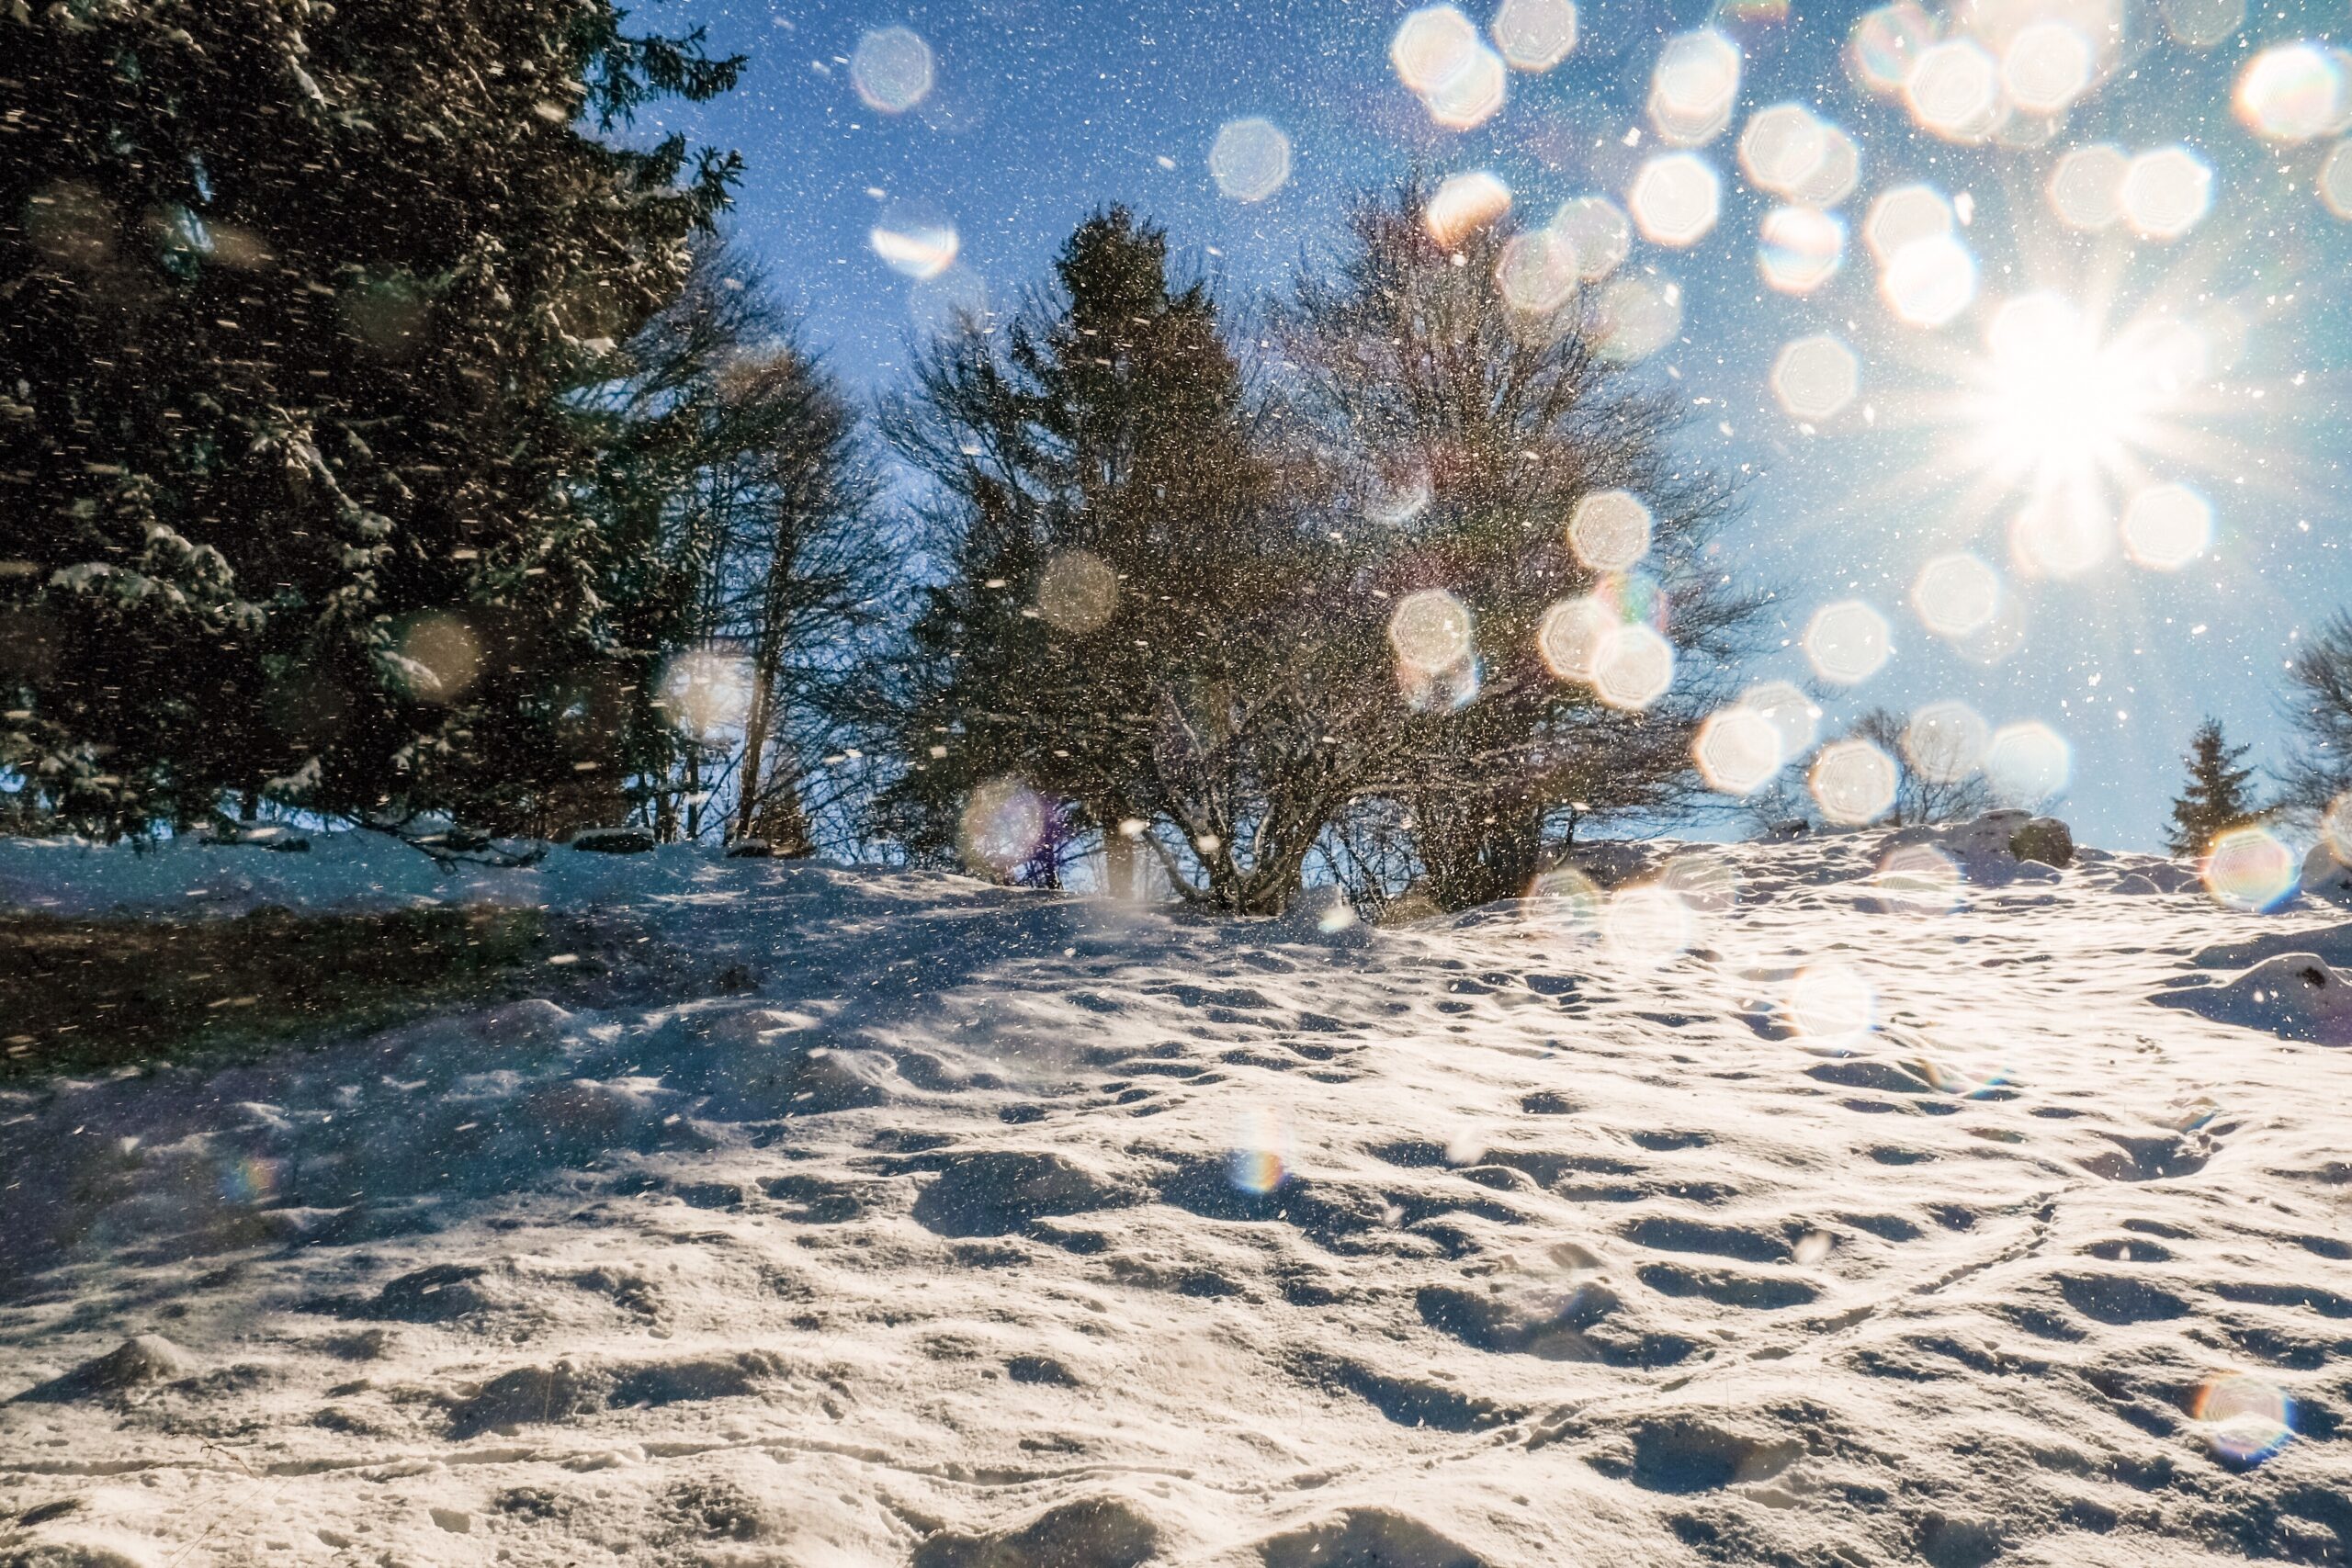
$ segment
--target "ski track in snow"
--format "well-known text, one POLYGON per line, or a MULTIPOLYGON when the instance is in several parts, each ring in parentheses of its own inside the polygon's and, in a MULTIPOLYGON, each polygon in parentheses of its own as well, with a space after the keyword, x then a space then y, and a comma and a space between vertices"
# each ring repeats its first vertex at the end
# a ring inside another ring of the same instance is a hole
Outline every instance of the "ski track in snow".
MULTIPOLYGON (((1985 865, 1951 914, 1890 913, 1868 886, 1882 834, 1705 851, 1737 871, 1738 905, 1703 917, 1694 951, 1654 965, 1511 904, 1403 930, 1320 934, 1312 920, 1216 922, 935 877, 661 853, 619 863, 564 852, 499 895, 607 910, 756 976, 755 993, 571 1014, 545 1002, 446 1017, 249 1065, 0 1090, 0 1563, 692 1562, 1106 1568, 1157 1562, 1295 1568, 1699 1562, 2159 1564, 2253 1556, 2340 1563, 2352 1552, 2352 1053, 2200 1014, 2262 959, 2348 947, 2309 907, 2269 919, 2222 912, 2161 862, 2088 853, 2069 872, 1985 865), (2259 1466, 2230 1461, 2194 1413, 2200 1384, 2238 1371, 2292 1395, 2298 1433, 2259 1466), (1795 1036, 1784 1001, 1800 969, 1840 963, 1875 988, 1879 1030, 1841 1043, 1795 1036)), ((197 851, 140 863, 134 901, 254 902, 276 876, 335 903, 335 859, 197 851)), ((452 896, 405 863, 359 886, 360 902, 452 896)), ((0 869, 18 904, 74 905, 19 855, 0 869)))

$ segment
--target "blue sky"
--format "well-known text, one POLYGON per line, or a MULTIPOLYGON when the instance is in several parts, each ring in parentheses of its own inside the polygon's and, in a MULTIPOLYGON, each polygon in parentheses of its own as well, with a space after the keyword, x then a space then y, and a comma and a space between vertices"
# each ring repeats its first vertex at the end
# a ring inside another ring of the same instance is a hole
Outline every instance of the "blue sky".
MULTIPOLYGON (((642 19, 706 24, 716 47, 751 59, 741 88, 710 106, 668 106, 642 125, 740 149, 748 162, 733 230, 804 314, 808 338, 859 394, 888 389, 946 297, 1015 302, 1078 220, 1101 204, 1122 201, 1158 220, 1238 307, 1329 241, 1348 194, 1419 164, 1438 175, 1487 168, 1539 221, 1565 197, 1596 192, 1621 200, 1641 161, 1661 151, 1643 107, 1662 44, 1675 33, 1714 24, 1741 50, 1742 82, 1728 131, 1696 150, 1724 176, 1720 220, 1687 249, 1635 241, 1626 269, 1680 288, 1684 331, 1640 367, 1689 395, 1694 454, 1747 478, 1747 506, 1724 565, 1781 589, 1792 644, 1818 604, 1860 596, 1887 615, 1895 651, 1880 672, 1828 701, 1829 717, 1958 698, 1996 725, 2038 718, 2073 745, 2075 776, 2059 809, 2088 842, 2153 848, 2191 728, 2211 712, 2267 761, 2280 754, 2277 679, 2295 643, 2352 596, 2344 542, 2352 231, 2313 192, 2331 139, 2265 142, 2231 113, 2232 85, 2265 46, 2309 39, 2346 43, 2341 7, 2274 4, 2210 49, 2170 37, 2156 6, 2132 0, 2099 82, 2038 147, 1953 144, 1856 84, 1843 57, 1860 7, 1797 5, 1781 20, 1645 0, 1583 4, 1577 50, 1548 73, 1511 75, 1506 106, 1473 130, 1441 129, 1396 75, 1388 48, 1407 6, 1299 0, 1193 5, 984 0, 956 6, 669 0, 642 19), (2213 545, 2180 571, 2153 572, 2115 552, 2076 577, 2040 580, 2014 568, 2006 530, 2025 498, 1957 452, 1984 430, 1985 405, 1953 399, 1981 370, 1987 328, 2003 299, 2039 288, 2105 310, 2109 333, 2154 316, 2188 323, 2212 343, 2215 368, 2155 411, 2162 431, 2132 447, 2113 500, 2145 482, 2183 481, 2213 504, 2213 545), (1838 275, 1802 298, 1772 292, 1758 279, 1758 225, 1775 202, 1741 178, 1735 144, 1751 111, 1782 100, 1801 101, 1860 143, 1860 186, 1838 209, 1854 231, 1838 275), (2211 209, 2180 239, 2073 231, 2056 220, 2043 188, 2062 153, 2100 141, 2134 152, 2179 143, 2213 170, 2211 209), (1981 281, 1976 302, 1939 330, 1904 324, 1890 312, 1860 230, 1876 195, 1917 181, 1961 197, 1981 281), (1991 668, 1968 661, 1923 626, 1906 597, 1926 559, 1965 547, 1996 568, 2024 619, 2022 646, 1991 668), (1849 343, 1863 366, 1861 396, 1840 422, 1808 434, 1773 400, 1768 372, 1782 344, 1826 331, 1849 343), (911 111, 884 115, 859 100, 846 62, 870 29, 911 28, 932 49, 935 85, 911 111), (1272 198, 1248 205, 1219 194, 1206 160, 1220 124, 1265 116, 1291 139, 1292 177, 1272 198), (936 284, 910 281, 876 257, 868 232, 887 211, 944 218, 961 237, 956 272, 936 284)), ((1804 672, 1793 645, 1759 663, 1758 676, 1804 672)), ((2040 10, 2080 16, 2098 0, 2049 0, 2040 10)), ((1478 0, 1462 9, 1483 28, 1493 7, 1478 0)))

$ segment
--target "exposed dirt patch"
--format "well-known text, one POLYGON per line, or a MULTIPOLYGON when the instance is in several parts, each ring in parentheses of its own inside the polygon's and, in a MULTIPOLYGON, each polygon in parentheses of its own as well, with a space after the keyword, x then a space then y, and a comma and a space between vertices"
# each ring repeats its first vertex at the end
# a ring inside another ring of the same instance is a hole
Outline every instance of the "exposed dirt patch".
POLYGON ((18 913, 0 915, 0 1078, 41 1072, 104 1070, 130 1064, 266 1047, 300 1037, 334 1037, 392 1024, 437 1008, 531 996, 580 997, 602 990, 621 957, 613 934, 579 919, 528 909, 478 908, 306 916, 268 908, 233 919, 64 918, 18 913))

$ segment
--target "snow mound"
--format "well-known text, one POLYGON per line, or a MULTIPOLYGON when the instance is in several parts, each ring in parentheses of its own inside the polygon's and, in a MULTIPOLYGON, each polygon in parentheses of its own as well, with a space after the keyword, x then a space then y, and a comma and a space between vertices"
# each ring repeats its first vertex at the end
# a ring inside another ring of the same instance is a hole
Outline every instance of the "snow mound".
POLYGON ((1015 1527, 969 1536, 947 1529, 930 1537, 914 1555, 914 1568, 1061 1568, 1065 1564, 1084 1564, 1088 1568, 1137 1568, 1159 1556, 1161 1530, 1149 1516, 1126 1500, 1112 1496, 1094 1496, 1058 1505, 1015 1527))
POLYGON ((2225 985, 2188 987, 2157 993, 2152 999, 2158 1005, 2187 1010, 2216 1021, 2267 1032, 2285 1039, 2335 1045, 2352 1044, 2352 976, 2309 952, 2286 952, 2266 959, 2225 985))
POLYGON ((2347 866, 2337 855, 2329 842, 2324 839, 2312 846, 2302 864, 2299 886, 2302 893, 2324 903, 2341 908, 2352 908, 2352 866, 2347 866))
MULTIPOLYGON (((2352 1053, 2324 1049, 2352 926, 2320 931, 2118 886, 2162 863, 2079 852, 2074 869, 2021 866, 1984 828, 1929 840, 2022 892, 1895 902, 1878 896, 1883 834, 1693 850, 1624 897, 1644 919, 1577 922, 1536 898, 1397 930, 1201 918, 916 875, 695 852, 572 853, 488 878, 737 969, 748 988, 458 1010, 264 1060, 0 1086, 0 1563, 290 1561, 865 1562, 934 1568, 1534 1568, 1561 1562, 2170 1564, 2228 1555, 2330 1562, 2352 1554, 2352 1245, 2345 1237, 2352 1053), (1688 890, 1687 921, 1655 919, 1667 886, 1688 890)), ((251 898, 332 908, 450 893, 429 861, 318 835, 309 854, 191 847, 89 863, 89 887, 12 848, 14 884, 66 905, 184 908, 233 870, 251 898)))

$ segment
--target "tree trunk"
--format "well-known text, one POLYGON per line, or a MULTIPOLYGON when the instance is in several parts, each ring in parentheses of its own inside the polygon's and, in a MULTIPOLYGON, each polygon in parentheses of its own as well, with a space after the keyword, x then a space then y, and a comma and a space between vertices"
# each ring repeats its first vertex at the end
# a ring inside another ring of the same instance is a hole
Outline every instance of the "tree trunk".
POLYGON ((793 848, 756 829, 770 813, 765 792, 762 787, 765 752, 779 726, 777 686, 789 627, 792 571, 799 558, 797 536, 786 516, 768 541, 769 559, 760 603, 751 670, 752 699, 746 723, 744 751, 739 775, 743 801, 739 819, 742 835, 766 838, 777 852, 801 855, 810 852, 806 821, 797 796, 797 769, 784 781, 793 848))
POLYGON ((756 658, 750 706, 746 716, 744 747, 738 773, 740 795, 736 836, 741 838, 768 838, 761 829, 762 818, 769 813, 762 784, 764 756, 772 723, 772 696, 768 681, 758 671, 756 658))
POLYGON ((1120 815, 1108 812, 1102 814, 1106 895, 1120 903, 1141 903, 1148 892, 1148 868, 1143 845, 1119 829, 1120 815))
POLYGON ((1542 854, 1542 812, 1531 805, 1488 797, 1442 800, 1426 796, 1418 801, 1414 812, 1427 891, 1442 910, 1454 911, 1522 895, 1540 868, 1542 854))
MULTIPOLYGON (((779 770, 779 776, 755 790, 749 782, 745 786, 747 797, 755 801, 757 809, 746 816, 747 836, 759 838, 769 844, 775 856, 801 859, 814 853, 815 848, 806 811, 799 795, 797 773, 787 761, 779 770)), ((757 775, 746 774, 747 781, 757 775)))

